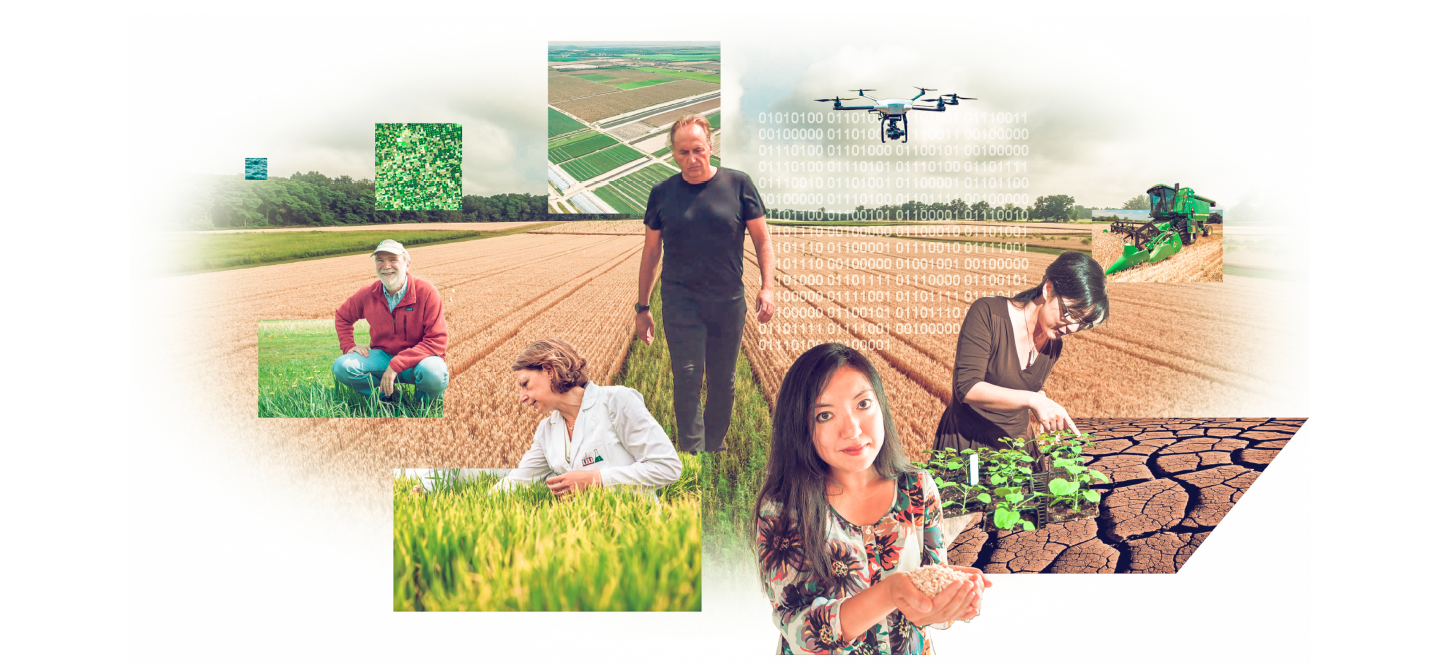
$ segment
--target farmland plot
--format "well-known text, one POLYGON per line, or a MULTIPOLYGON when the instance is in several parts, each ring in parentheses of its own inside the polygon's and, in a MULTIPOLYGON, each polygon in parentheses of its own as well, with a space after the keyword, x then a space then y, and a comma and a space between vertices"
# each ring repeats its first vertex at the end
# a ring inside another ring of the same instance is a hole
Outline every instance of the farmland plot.
MULTIPOLYGON (((627 141, 642 137, 656 129, 642 122, 633 122, 613 129, 608 129, 609 132, 622 139, 627 141)), ((663 140, 663 135, 659 137, 663 140)))
MULTIPOLYGON (((818 342, 838 341, 861 349, 879 368, 905 445, 912 458, 930 445, 936 425, 950 397, 956 339, 967 308, 967 297, 1008 294, 1042 282, 1044 269, 1056 256, 1028 253, 994 254, 965 253, 967 245, 875 237, 823 239, 776 234, 778 315, 762 327, 750 311, 742 342, 771 405, 786 370, 797 356, 818 342)), ((1237 283, 1156 285, 1116 284, 1109 288, 1110 320, 1099 328, 1065 338, 1064 353, 1044 389, 1075 417, 1184 417, 1291 413, 1303 405, 1304 386, 1302 336, 1264 321, 1275 319, 1275 307, 1298 295, 1290 285, 1236 278, 1237 283)), ((746 296, 752 303, 759 286, 759 269, 747 242, 746 296)))
MULTIPOLYGON (((552 76, 547 79, 548 87, 547 103, 555 105, 559 102, 598 95, 612 94, 617 93, 617 89, 610 86, 583 80, 572 76, 552 76)), ((592 121, 582 116, 576 115, 587 121, 592 121)), ((569 110, 567 107, 561 110, 569 110)))
POLYGON ((603 384, 621 366, 633 326, 633 299, 642 239, 638 236, 550 236, 520 235, 413 249, 412 273, 435 284, 445 302, 449 336, 446 361, 451 375, 444 419, 425 422, 382 420, 259 420, 255 417, 258 319, 330 318, 340 302, 374 279, 372 264, 360 255, 152 281, 166 307, 154 320, 170 351, 156 358, 154 369, 164 375, 195 376, 177 381, 170 399, 203 420, 203 431, 224 431, 225 444, 266 465, 268 475, 296 486, 379 485, 394 467, 513 467, 530 445, 538 417, 516 399, 510 362, 530 341, 553 336, 570 340, 589 361, 591 377, 603 384))
POLYGON ((594 132, 588 132, 571 138, 555 140, 547 144, 547 155, 550 162, 556 164, 589 154, 618 143, 614 137, 605 134, 594 132))
POLYGON ((617 144, 609 148, 563 163, 560 167, 577 180, 581 182, 608 172, 633 161, 643 158, 642 154, 627 145, 617 144))
POLYGON ((548 137, 551 138, 584 129, 585 125, 570 117, 552 108, 547 108, 548 114, 548 137))
MULTIPOLYGON (((592 122, 666 102, 720 90, 718 84, 682 79, 636 89, 580 98, 571 97, 569 101, 555 101, 554 94, 556 79, 551 79, 551 103, 558 108, 587 122, 592 122)), ((609 91, 615 89, 583 81, 576 82, 594 85, 609 91)))
MULTIPOLYGON (((640 121, 655 128, 665 127, 682 117, 692 114, 703 114, 718 111, 721 102, 717 99, 711 99, 677 109, 644 118, 640 121)), ((712 122, 712 129, 718 129, 717 125, 712 122)))

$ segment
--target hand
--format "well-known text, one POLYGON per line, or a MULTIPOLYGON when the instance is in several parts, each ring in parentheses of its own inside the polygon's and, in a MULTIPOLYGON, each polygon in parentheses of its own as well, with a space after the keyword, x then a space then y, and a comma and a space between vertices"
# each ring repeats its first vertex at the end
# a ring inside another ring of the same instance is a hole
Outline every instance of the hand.
POLYGON ((926 598, 905 574, 895 574, 889 577, 898 579, 891 584, 891 592, 897 607, 911 622, 918 626, 947 622, 971 617, 968 614, 977 595, 975 581, 971 579, 953 582, 933 598, 926 598))
POLYGON ((351 351, 359 354, 363 357, 369 357, 369 349, 367 346, 363 346, 357 345, 351 351))
POLYGON ((1078 436, 1079 432, 1073 421, 1064 408, 1054 401, 1050 399, 1041 392, 1037 392, 1031 396, 1027 405, 1034 417, 1041 425, 1047 433, 1063 429, 1067 427, 1078 436))
POLYGON ((593 487, 601 485, 600 470, 574 470, 546 480, 547 486, 556 498, 565 498, 574 493, 593 487))
POLYGON ((776 307, 773 290, 763 289, 758 292, 755 306, 757 314, 757 319, 759 323, 766 323, 772 318, 776 310, 776 307))
POLYGON ((379 386, 382 393, 387 397, 391 395, 394 390, 395 381, 398 373, 392 368, 388 366, 383 375, 379 386))
POLYGON ((978 568, 968 567, 951 566, 950 569, 964 573, 974 579, 978 579, 977 591, 973 601, 969 609, 958 618, 967 622, 979 615, 985 589, 994 585, 978 568))
POLYGON ((653 344, 655 324, 652 313, 649 310, 636 314, 636 334, 642 341, 648 345, 653 344))

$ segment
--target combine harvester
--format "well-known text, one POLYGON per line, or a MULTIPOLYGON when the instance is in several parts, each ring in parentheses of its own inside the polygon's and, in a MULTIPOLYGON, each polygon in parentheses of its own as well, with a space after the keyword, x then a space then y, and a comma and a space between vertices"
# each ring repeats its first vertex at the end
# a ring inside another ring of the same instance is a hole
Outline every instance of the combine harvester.
POLYGON ((1109 232, 1127 236, 1122 256, 1105 270, 1107 275, 1146 263, 1155 263, 1167 259, 1186 246, 1194 243, 1199 236, 1210 236, 1209 222, 1219 222, 1220 216, 1210 211, 1215 201, 1196 195, 1192 188, 1180 188, 1178 183, 1173 187, 1159 183, 1148 190, 1151 202, 1151 221, 1142 223, 1121 221, 1112 223, 1109 232))

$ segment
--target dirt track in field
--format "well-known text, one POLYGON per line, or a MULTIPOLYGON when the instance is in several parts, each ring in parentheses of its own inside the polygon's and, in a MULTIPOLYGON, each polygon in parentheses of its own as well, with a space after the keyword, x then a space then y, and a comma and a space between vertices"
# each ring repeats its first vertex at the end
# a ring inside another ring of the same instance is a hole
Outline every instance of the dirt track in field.
POLYGON ((1086 464, 1109 475, 1111 483, 1095 486, 1102 495, 1100 515, 1095 519, 1053 524, 1030 532, 988 533, 977 523, 961 533, 949 549, 949 563, 980 568, 988 573, 1177 573, 1300 428, 1306 419, 1260 419, 1087 419, 1076 421, 1082 431, 1093 433, 1101 446, 1086 456, 1086 464))

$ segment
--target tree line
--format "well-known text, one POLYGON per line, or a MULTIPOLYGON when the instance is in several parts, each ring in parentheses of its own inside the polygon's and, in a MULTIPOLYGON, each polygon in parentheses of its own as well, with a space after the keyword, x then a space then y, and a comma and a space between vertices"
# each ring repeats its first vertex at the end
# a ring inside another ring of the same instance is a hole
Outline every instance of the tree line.
POLYGON ((776 209, 768 211, 767 218, 778 220, 815 220, 838 221, 889 220, 908 221, 981 220, 1014 221, 1068 221, 1091 218, 1091 208, 1076 205, 1073 197, 1066 195, 1051 195, 1037 198, 1032 205, 1023 207, 1008 203, 1002 206, 993 206, 983 200, 970 205, 961 198, 949 202, 923 203, 913 200, 898 204, 868 208, 861 205, 851 211, 803 210, 776 209))
POLYGON ((312 171, 260 181, 247 181, 240 176, 200 175, 183 210, 179 224, 185 229, 211 229, 310 226, 316 227, 373 224, 438 222, 462 223, 516 221, 614 219, 622 216, 606 214, 558 214, 548 212, 548 196, 516 193, 487 196, 464 195, 461 210, 398 211, 374 209, 374 181, 343 176, 334 178, 312 171))

